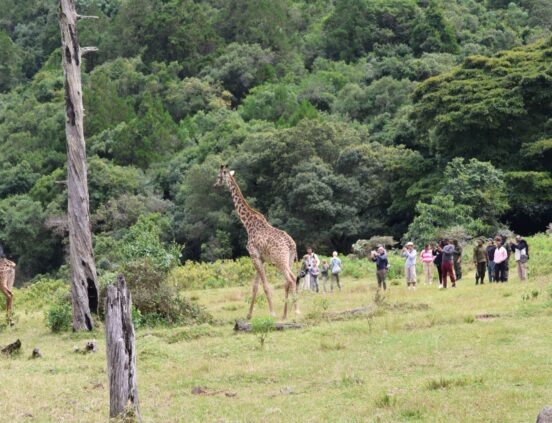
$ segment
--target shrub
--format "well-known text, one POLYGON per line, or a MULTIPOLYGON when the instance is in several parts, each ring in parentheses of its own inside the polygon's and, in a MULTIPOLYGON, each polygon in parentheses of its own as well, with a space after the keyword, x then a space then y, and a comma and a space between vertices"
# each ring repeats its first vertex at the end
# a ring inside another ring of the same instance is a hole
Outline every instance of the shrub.
POLYGON ((141 325, 155 325, 161 323, 175 324, 186 323, 203 323, 212 321, 212 316, 196 303, 180 297, 175 289, 163 282, 167 273, 154 265, 149 258, 128 262, 124 267, 123 272, 131 292, 133 305, 136 309, 134 316, 141 325))
POLYGON ((368 257, 371 250, 375 250, 379 245, 386 247, 390 247, 398 243, 394 240, 392 236, 374 236, 367 240, 359 239, 352 245, 352 249, 355 254, 360 257, 368 257))
POLYGON ((72 307, 70 302, 66 296, 60 298, 47 310, 45 317, 46 325, 50 328, 52 332, 56 333, 69 330, 72 324, 72 307))
POLYGON ((15 296, 16 307, 29 306, 28 308, 35 310, 41 309, 48 305, 52 305, 52 298, 57 299, 64 295, 68 295, 70 292, 70 284, 64 280, 41 278, 36 282, 26 287, 19 290, 15 296))

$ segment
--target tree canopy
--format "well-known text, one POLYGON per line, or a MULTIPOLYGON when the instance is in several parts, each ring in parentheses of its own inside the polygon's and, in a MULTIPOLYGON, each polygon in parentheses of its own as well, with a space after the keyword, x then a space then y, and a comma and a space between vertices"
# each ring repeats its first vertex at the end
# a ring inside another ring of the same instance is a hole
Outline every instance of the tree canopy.
MULTIPOLYGON (((245 255, 246 236, 227 192, 212 188, 220 164, 230 164, 247 200, 274 225, 291 233, 300 248, 313 244, 320 252, 349 252, 354 241, 382 235, 426 241, 461 225, 470 236, 488 235, 505 226, 526 234, 544 229, 552 219, 552 5, 549 0, 506 1, 322 0, 81 0, 76 3, 81 14, 99 16, 99 20, 79 22, 80 44, 99 46, 99 51, 84 58, 83 91, 94 246, 101 272, 115 270, 138 253, 166 267, 178 259, 211 260, 245 255)), ((66 237, 66 159, 63 84, 56 0, 0 0, 0 199, 0 244, 21 266, 20 278, 65 271, 66 237)))

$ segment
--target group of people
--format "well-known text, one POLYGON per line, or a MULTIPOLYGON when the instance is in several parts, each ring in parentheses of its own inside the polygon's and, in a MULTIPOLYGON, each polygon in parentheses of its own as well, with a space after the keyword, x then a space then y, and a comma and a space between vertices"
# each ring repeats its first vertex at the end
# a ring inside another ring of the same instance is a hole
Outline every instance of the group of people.
MULTIPOLYGON (((478 240, 473 252, 473 261, 476 268, 475 281, 476 285, 484 284, 485 276, 488 272, 489 282, 507 282, 509 271, 509 259, 513 251, 518 271, 519 279, 523 281, 527 279, 527 263, 529 259, 529 247, 527 243, 520 235, 516 236, 516 242, 508 242, 504 236, 498 235, 494 239, 488 238, 486 246, 483 238, 478 240)), ((422 265, 425 284, 432 284, 434 268, 438 269, 439 289, 447 289, 449 277, 452 287, 456 288, 456 282, 462 278, 462 257, 463 251, 457 240, 442 239, 434 246, 428 243, 419 255, 422 265)), ((408 289, 415 290, 417 282, 416 265, 418 254, 412 242, 408 242, 401 251, 401 257, 405 257, 405 276, 408 289)), ((371 258, 376 264, 376 273, 379 288, 387 289, 386 281, 389 265, 385 248, 381 246, 376 250, 371 252, 371 258)))
POLYGON ((325 260, 320 261, 318 257, 313 251, 311 247, 307 247, 307 253, 303 257, 301 269, 296 279, 297 292, 299 289, 318 292, 320 291, 318 280, 321 276, 323 291, 327 293, 326 285, 329 278, 330 280, 330 291, 333 291, 334 287, 334 282, 336 282, 338 289, 341 290, 340 277, 342 263, 338 256, 338 254, 335 250, 329 263, 325 260), (302 279, 303 281, 302 285, 300 284, 302 279))

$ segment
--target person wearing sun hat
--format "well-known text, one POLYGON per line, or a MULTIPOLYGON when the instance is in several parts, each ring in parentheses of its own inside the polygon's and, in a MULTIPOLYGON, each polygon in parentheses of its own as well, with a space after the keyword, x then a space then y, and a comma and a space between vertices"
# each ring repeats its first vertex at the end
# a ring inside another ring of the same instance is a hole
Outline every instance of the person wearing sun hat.
POLYGON ((407 242, 401 253, 401 257, 405 257, 405 273, 407 285, 409 290, 416 290, 416 261, 417 253, 414 247, 413 242, 407 242))

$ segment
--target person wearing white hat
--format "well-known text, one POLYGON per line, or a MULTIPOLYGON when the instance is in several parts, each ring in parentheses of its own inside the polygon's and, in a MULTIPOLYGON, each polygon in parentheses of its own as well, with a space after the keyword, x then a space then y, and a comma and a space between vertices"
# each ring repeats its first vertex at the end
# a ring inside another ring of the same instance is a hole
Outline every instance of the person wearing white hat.
POLYGON ((408 242, 403 249, 401 253, 401 256, 406 258, 405 263, 405 273, 407 285, 409 290, 416 290, 416 261, 417 253, 412 242, 408 242))

